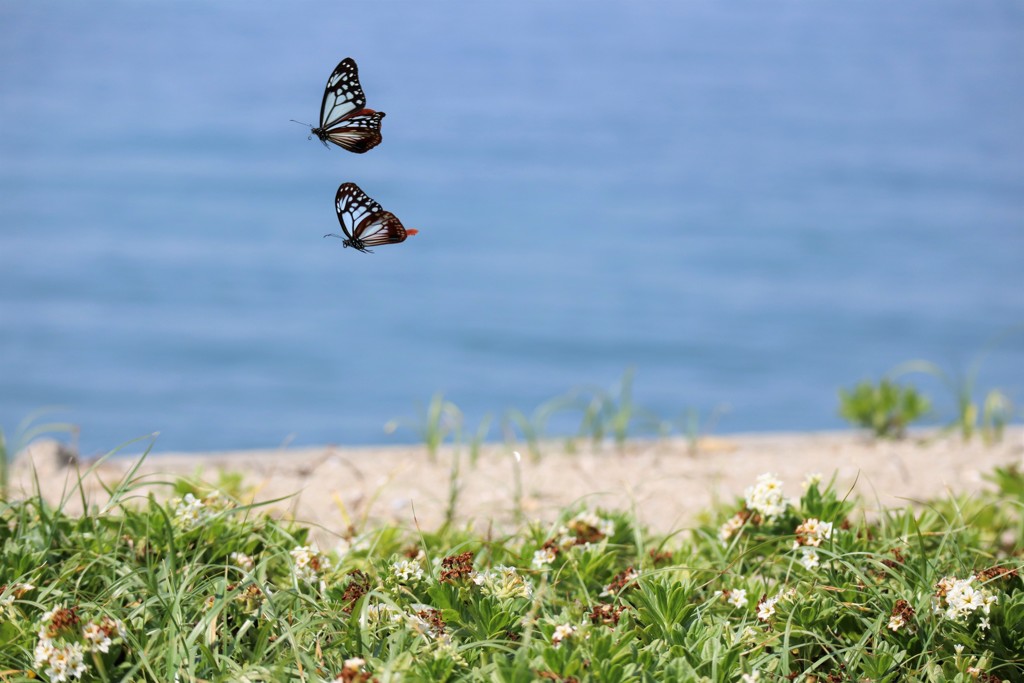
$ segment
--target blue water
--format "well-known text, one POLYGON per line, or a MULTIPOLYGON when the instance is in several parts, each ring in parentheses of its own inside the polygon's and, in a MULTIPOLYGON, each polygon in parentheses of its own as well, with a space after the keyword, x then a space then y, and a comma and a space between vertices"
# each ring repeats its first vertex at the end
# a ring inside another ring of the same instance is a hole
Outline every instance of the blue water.
POLYGON ((635 401, 664 417, 729 405, 716 431, 836 428, 836 389, 923 357, 953 372, 981 357, 979 388, 1000 386, 1021 404, 1024 393, 1024 9, 1020 2, 581 2, 204 3, 4 2, 0 8, 0 424, 9 432, 36 408, 63 407, 49 417, 79 424, 82 450, 95 453, 158 430, 157 450, 267 447, 283 443, 367 443, 412 440, 412 431, 384 434, 383 425, 442 391, 470 415, 533 407, 578 385, 614 386, 628 366, 636 368, 635 401), (369 106, 386 112, 381 146, 362 156, 323 147, 289 119, 314 121, 326 76, 345 55, 357 58, 369 106), (421 234, 369 256, 320 237, 337 229, 332 195, 343 181, 353 181, 421 234))

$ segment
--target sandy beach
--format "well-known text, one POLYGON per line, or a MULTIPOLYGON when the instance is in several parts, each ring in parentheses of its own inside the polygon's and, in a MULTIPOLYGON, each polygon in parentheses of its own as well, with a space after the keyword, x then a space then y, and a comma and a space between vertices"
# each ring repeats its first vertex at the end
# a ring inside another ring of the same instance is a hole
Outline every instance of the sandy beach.
MULTIPOLYGON (((591 508, 634 510, 641 523, 663 533, 687 527, 716 500, 732 501, 763 472, 775 472, 784 482, 787 495, 798 496, 801 483, 809 473, 835 474, 838 487, 862 498, 867 508, 910 504, 948 492, 969 493, 990 485, 983 478, 996 467, 1024 463, 1024 427, 1012 427, 1000 443, 988 447, 978 438, 966 443, 960 437, 929 434, 900 441, 876 441, 852 432, 794 433, 725 436, 705 439, 695 454, 684 440, 630 441, 623 449, 577 441, 575 452, 566 452, 563 442, 545 443, 540 460, 530 459, 524 446, 518 463, 510 447, 503 445, 484 446, 476 466, 470 465, 467 449, 461 450, 456 519, 480 529, 507 529, 524 519, 551 521, 563 507, 577 502, 591 508)), ((201 453, 165 453, 145 458, 135 476, 154 482, 156 495, 167 496, 170 488, 156 483, 184 476, 216 484, 222 472, 242 474, 244 490, 257 501, 281 499, 266 506, 273 514, 315 525, 322 541, 378 523, 431 530, 443 523, 449 505, 454 448, 442 448, 435 463, 430 460, 425 446, 325 447, 201 453)), ((36 469, 43 495, 51 502, 59 501, 81 474, 88 504, 101 504, 107 499, 103 487, 121 479, 138 460, 134 457, 117 457, 98 463, 81 462, 61 467, 55 461, 55 443, 42 441, 31 445, 17 457, 10 473, 13 496, 30 495, 36 469)), ((82 507, 77 495, 70 498, 66 509, 77 510, 82 507)))

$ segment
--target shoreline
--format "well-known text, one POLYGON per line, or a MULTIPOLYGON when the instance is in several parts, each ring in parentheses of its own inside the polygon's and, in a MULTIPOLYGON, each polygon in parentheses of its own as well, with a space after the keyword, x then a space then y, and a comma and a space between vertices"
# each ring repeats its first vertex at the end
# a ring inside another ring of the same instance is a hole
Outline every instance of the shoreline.
MULTIPOLYGON (((661 533, 685 528, 717 501, 731 502, 763 472, 773 472, 783 480, 786 495, 796 496, 806 475, 821 472, 826 482, 835 474, 837 487, 860 497, 865 508, 908 504, 947 493, 972 493, 988 485, 983 478, 999 466, 1024 465, 1024 426, 1012 425, 998 444, 987 446, 977 437, 970 442, 939 432, 914 433, 903 441, 875 441, 855 431, 760 433, 703 438, 699 452, 691 454, 686 439, 629 440, 621 451, 613 444, 595 446, 579 439, 575 452, 566 453, 564 440, 543 442, 540 461, 530 459, 526 444, 515 445, 523 457, 517 464, 509 445, 483 444, 476 467, 470 464, 467 447, 461 449, 455 521, 481 528, 510 529, 525 519, 552 522, 562 509, 577 502, 591 508, 634 510, 639 522, 661 533)), ((322 446, 210 452, 172 452, 149 454, 135 473, 149 480, 170 481, 177 477, 195 478, 215 485, 222 474, 242 474, 242 487, 258 502, 283 498, 261 510, 315 526, 321 543, 380 523, 430 531, 442 525, 450 501, 454 447, 443 445, 434 464, 424 444, 405 446, 322 446)), ((15 459, 9 472, 12 497, 31 495, 34 465, 44 498, 56 503, 90 463, 60 468, 57 462, 55 441, 33 443, 15 459)), ((102 487, 123 478, 140 456, 115 456, 95 465, 82 481, 89 504, 102 504, 107 499, 102 487)), ((66 505, 70 512, 81 511, 77 494, 66 505)))

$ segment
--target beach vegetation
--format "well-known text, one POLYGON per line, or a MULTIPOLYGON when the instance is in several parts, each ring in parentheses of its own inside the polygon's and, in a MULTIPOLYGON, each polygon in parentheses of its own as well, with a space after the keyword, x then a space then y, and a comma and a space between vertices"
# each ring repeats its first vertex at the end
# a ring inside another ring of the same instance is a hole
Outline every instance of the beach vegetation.
POLYGON ((1001 441, 1006 425, 1012 420, 1013 404, 1009 397, 1003 390, 994 387, 985 389, 979 388, 978 379, 983 355, 979 355, 963 370, 947 370, 932 362, 924 360, 914 360, 901 365, 892 372, 894 376, 922 374, 936 378, 949 392, 953 399, 954 415, 947 425, 945 430, 958 433, 965 441, 979 434, 984 442, 990 444, 1001 441))
POLYGON ((869 508, 818 475, 809 475, 799 490, 769 472, 757 478, 736 501, 708 511, 696 526, 667 535, 650 533, 625 512, 572 504, 548 521, 530 520, 504 532, 451 520, 436 531, 372 525, 334 537, 296 522, 278 520, 210 484, 136 479, 137 465, 106 489, 103 502, 89 502, 81 488, 71 492, 87 511, 77 516, 37 495, 0 504, 0 673, 5 681, 553 681, 974 681, 1024 680, 1024 600, 1022 520, 1024 472, 1004 467, 990 477, 993 488, 975 496, 939 498, 919 507, 869 508))
POLYGON ((868 429, 878 438, 901 438, 905 436, 907 427, 927 415, 931 408, 930 400, 911 386, 902 386, 890 379, 885 378, 877 382, 863 381, 852 388, 839 390, 840 403, 839 415, 855 426, 868 429))

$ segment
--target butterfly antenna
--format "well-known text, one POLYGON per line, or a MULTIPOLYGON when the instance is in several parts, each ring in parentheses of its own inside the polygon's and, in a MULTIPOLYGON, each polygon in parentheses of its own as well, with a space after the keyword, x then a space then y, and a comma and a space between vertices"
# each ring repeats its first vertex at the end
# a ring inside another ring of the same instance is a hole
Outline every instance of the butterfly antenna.
POLYGON ((341 235, 333 234, 326 234, 322 237, 326 238, 327 237, 331 237, 342 238, 342 236, 341 235))
POLYGON ((307 127, 312 128, 312 125, 307 123, 301 122, 293 119, 289 121, 291 121, 307 127))

